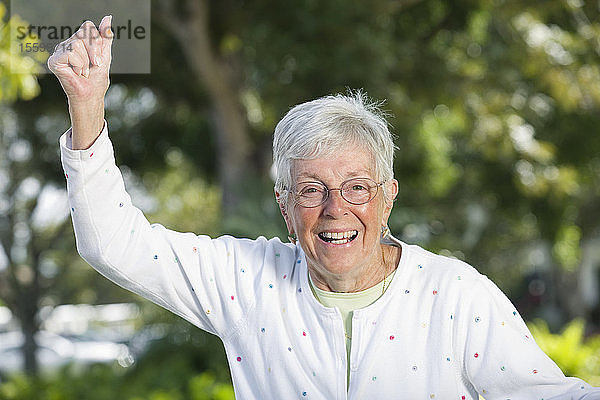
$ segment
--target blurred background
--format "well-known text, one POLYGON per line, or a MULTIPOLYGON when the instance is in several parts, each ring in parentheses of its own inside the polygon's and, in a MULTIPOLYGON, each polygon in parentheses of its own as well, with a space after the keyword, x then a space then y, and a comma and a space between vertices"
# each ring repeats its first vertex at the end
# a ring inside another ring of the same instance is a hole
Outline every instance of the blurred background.
MULTIPOLYGON (((285 226, 274 201, 270 172, 272 130, 290 106, 324 95, 362 88, 374 99, 383 100, 398 146, 394 170, 401 189, 390 220, 391 232, 406 242, 467 261, 495 281, 516 305, 540 345, 568 375, 579 376, 600 387, 600 1, 576 0, 515 1, 507 0, 300 0, 293 2, 270 0, 152 0, 151 74, 113 74, 106 100, 106 114, 117 158, 133 200, 151 220, 173 229, 215 235, 286 237, 285 226)), ((76 255, 57 140, 69 126, 66 99, 56 78, 41 73, 45 59, 36 53, 12 55, 8 36, 9 4, 0 1, 0 399, 230 399, 234 397, 221 343, 213 337, 100 277, 76 255), (10 74, 7 62, 18 63, 26 73, 10 74)))

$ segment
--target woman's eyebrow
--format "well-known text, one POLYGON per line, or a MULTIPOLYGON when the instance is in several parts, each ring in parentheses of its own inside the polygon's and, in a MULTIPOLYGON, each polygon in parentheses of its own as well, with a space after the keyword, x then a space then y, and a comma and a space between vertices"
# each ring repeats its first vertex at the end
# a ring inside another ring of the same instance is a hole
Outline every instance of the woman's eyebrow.
POLYGON ((305 173, 301 173, 297 175, 297 181, 304 180, 312 180, 321 182, 322 180, 315 174, 309 173, 303 174, 305 173))

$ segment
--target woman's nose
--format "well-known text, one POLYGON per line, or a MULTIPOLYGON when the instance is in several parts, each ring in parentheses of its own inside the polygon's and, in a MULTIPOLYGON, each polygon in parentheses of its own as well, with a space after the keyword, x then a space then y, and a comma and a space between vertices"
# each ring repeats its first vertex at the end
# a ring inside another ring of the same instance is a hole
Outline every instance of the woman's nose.
POLYGON ((349 204, 341 195, 341 189, 330 189, 328 198, 325 201, 323 205, 325 214, 333 216, 342 215, 346 212, 346 208, 349 204))

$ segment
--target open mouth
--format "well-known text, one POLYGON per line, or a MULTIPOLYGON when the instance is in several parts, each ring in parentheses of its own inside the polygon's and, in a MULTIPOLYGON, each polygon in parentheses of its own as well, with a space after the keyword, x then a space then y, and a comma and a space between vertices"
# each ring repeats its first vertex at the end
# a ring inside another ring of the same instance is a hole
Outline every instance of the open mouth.
POLYGON ((337 244, 345 244, 350 242, 354 240, 358 235, 358 231, 354 230, 343 232, 322 232, 318 234, 319 238, 324 241, 328 243, 337 244))

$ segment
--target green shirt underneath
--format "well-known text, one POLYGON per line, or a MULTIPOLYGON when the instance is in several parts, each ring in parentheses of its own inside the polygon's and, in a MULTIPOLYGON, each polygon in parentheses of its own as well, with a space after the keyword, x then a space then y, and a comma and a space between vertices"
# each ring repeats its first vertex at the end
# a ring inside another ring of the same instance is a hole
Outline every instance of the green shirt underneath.
MULTIPOLYGON (((384 289, 384 282, 383 280, 374 286, 359 292, 332 292, 319 289, 313 282, 309 273, 309 282, 313 293, 319 302, 326 307, 338 308, 342 316, 346 338, 347 366, 347 377, 349 380, 350 364, 350 355, 352 336, 352 319, 353 311, 359 309, 366 307, 373 303, 382 296, 384 289)), ((385 280, 385 289, 387 290, 395 274, 394 270, 385 280)))

